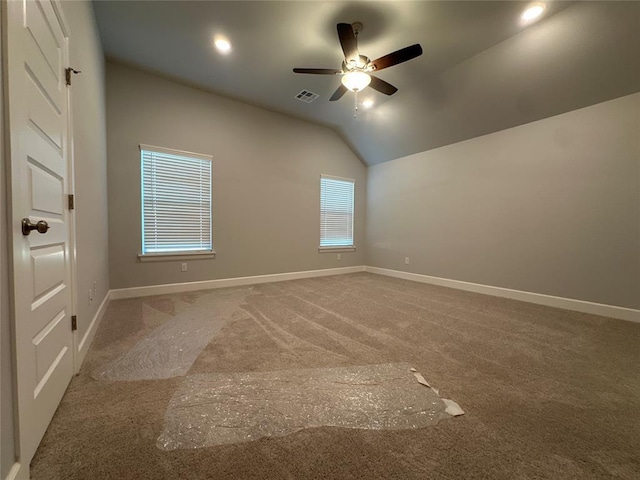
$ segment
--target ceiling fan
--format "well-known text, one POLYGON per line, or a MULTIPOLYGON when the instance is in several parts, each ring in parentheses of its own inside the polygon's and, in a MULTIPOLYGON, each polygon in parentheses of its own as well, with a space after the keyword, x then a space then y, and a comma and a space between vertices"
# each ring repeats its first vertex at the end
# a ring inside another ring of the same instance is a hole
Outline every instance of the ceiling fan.
POLYGON ((328 75, 342 75, 341 84, 331 97, 330 101, 338 100, 349 90, 356 92, 360 91, 368 86, 386 95, 393 95, 398 89, 389 83, 371 74, 378 71, 407 61, 420 56, 423 52, 420 44, 415 44, 396 51, 372 61, 367 57, 359 54, 357 46, 357 37, 363 28, 362 23, 356 22, 352 24, 344 23, 337 23, 337 30, 339 39, 345 58, 340 69, 306 68, 294 68, 293 73, 328 75))

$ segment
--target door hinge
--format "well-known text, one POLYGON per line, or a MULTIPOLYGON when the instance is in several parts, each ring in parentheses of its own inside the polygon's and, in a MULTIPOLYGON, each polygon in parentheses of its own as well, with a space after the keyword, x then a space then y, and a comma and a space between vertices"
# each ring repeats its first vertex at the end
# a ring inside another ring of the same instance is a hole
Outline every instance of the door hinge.
POLYGON ((71 318, 71 327, 72 331, 76 331, 78 329, 77 324, 77 317, 76 315, 72 315, 71 318))
POLYGON ((74 210, 75 206, 75 203, 74 194, 69 194, 68 197, 68 209, 70 210, 74 210))
POLYGON ((82 72, 77 70, 76 70, 71 67, 69 67, 65 69, 65 73, 66 85, 69 86, 71 85, 71 73, 76 74, 78 74, 82 72))

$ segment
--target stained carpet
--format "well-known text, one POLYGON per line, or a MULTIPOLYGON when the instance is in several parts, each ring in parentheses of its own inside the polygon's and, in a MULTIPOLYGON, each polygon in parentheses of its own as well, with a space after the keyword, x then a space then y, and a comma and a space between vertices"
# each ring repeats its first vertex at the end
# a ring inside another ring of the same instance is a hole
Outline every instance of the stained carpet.
POLYGON ((72 381, 32 462, 32 479, 553 479, 640 478, 640 324, 622 321, 364 273, 209 291, 111 301, 79 375, 72 381), (285 436, 243 443, 188 450, 160 451, 156 446, 167 408, 184 375, 384 364, 404 361, 416 367, 444 397, 455 399, 467 414, 423 429, 391 431, 358 430, 333 427, 310 428, 285 436), (161 326, 194 313, 199 307, 215 324, 209 342, 179 357, 189 369, 164 369, 151 380, 117 380, 132 367, 138 379, 158 359, 142 348, 161 326))

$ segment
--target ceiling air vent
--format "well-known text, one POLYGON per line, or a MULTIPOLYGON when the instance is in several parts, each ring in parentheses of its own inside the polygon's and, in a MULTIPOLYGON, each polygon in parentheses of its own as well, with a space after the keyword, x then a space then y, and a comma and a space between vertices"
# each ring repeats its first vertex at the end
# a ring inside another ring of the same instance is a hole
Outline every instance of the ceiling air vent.
POLYGON ((317 99, 320 96, 317 94, 306 90, 303 90, 294 97, 306 103, 310 103, 317 99))

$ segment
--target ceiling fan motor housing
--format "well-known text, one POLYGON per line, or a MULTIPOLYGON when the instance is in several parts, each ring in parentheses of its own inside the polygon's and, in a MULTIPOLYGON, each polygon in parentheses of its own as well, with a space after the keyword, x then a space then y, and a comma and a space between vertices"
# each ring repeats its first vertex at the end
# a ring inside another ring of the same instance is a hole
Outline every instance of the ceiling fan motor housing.
POLYGON ((366 72, 374 70, 373 66, 370 62, 370 58, 363 55, 359 55, 359 59, 358 63, 352 61, 348 63, 345 61, 342 62, 342 68, 344 72, 355 71, 361 71, 366 72))

